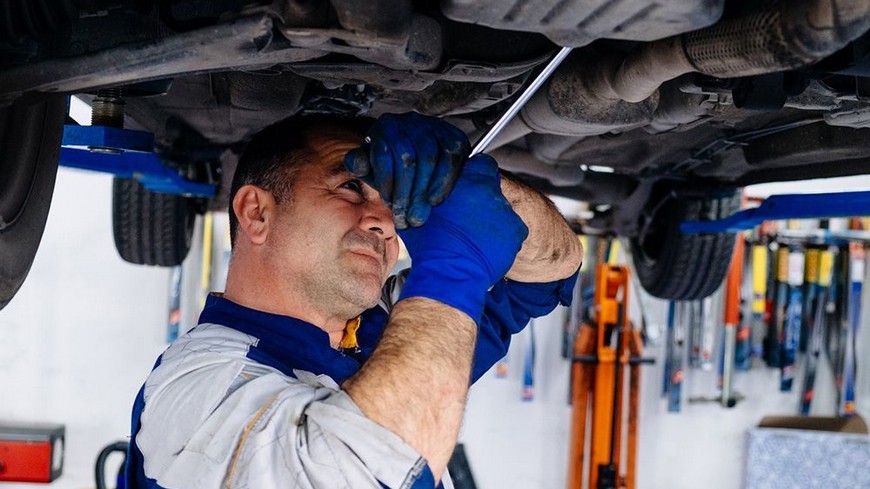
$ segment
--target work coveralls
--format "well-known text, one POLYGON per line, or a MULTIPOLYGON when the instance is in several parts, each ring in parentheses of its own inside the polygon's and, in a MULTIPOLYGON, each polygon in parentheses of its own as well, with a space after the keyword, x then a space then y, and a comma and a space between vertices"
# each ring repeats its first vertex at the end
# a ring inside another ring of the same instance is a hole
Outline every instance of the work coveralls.
MULTIPOLYGON (((135 401, 132 416, 132 434, 126 469, 127 487, 134 488, 336 488, 432 488, 435 481, 425 459, 397 435, 368 419, 339 385, 358 370, 377 343, 406 275, 402 273, 389 279, 379 305, 361 314, 357 354, 343 353, 331 347, 326 331, 295 318, 252 310, 218 296, 209 296, 197 326, 170 345, 157 361, 135 401)), ((476 380, 506 354, 511 335, 525 327, 531 317, 544 316, 560 304, 569 305, 577 274, 567 279, 543 284, 529 284, 502 280, 489 290, 476 344, 472 381, 476 380)), ((445 472, 444 487, 452 486, 445 472)))

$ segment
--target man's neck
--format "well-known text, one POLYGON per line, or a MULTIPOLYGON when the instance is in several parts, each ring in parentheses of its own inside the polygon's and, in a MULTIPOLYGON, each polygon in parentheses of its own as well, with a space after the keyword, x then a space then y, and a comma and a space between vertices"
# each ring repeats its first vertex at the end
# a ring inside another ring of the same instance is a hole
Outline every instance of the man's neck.
POLYGON ((264 312, 292 317, 309 323, 320 328, 328 334, 331 346, 337 348, 342 338, 347 321, 351 319, 335 314, 328 314, 307 299, 306 295, 292 288, 296 284, 273 283, 266 279, 259 279, 253 284, 244 277, 270 277, 270 274, 252 274, 248 272, 244 274, 234 274, 231 266, 227 279, 224 297, 228 300, 249 308, 264 312))

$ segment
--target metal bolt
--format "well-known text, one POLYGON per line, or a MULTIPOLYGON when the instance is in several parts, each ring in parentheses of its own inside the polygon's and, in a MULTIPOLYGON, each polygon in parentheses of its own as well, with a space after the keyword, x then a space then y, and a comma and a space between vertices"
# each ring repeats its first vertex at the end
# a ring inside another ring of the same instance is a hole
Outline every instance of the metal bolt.
POLYGON ((119 128, 123 128, 124 124, 124 115, 125 103, 122 97, 121 89, 116 88, 99 90, 92 102, 92 111, 91 124, 96 125, 119 128))
MULTIPOLYGON (((123 128, 124 124, 124 115, 125 103, 122 97, 122 90, 117 88, 99 90, 92 102, 91 126, 102 126, 118 128, 123 128)), ((88 149, 94 153, 117 154, 122 154, 121 150, 114 148, 92 146, 88 149)))

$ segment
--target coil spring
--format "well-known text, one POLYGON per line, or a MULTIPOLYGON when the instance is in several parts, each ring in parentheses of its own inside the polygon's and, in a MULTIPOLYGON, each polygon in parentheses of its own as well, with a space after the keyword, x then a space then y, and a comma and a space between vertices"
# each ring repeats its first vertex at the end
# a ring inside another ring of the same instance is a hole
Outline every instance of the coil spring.
POLYGON ((77 11, 74 0, 0 0, 0 43, 6 43, 14 46, 18 46, 28 41, 40 40, 47 34, 55 31, 65 22, 73 18, 77 11))

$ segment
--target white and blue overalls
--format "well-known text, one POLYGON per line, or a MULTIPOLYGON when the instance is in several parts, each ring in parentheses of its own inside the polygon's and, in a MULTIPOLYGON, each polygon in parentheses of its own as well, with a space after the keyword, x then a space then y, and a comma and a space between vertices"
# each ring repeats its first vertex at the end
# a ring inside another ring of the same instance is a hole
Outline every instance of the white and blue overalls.
MULTIPOLYGON (((404 277, 403 273, 388 280, 380 305, 361 314, 357 353, 344 353, 332 348, 326 331, 296 318, 255 311, 214 295, 208 298, 197 327, 171 344, 159 359, 137 396, 132 412, 132 434, 126 469, 127 488, 254 488, 434 488, 435 482, 425 459, 400 437, 365 417, 347 394, 338 387, 366 361, 380 337, 404 277)), ((569 305, 577 276, 541 285, 503 280, 493 286, 488 294, 476 344, 472 381, 476 380, 506 354, 511 335, 523 329, 530 318, 545 315, 560 304, 569 305)), ((445 472, 443 487, 452 486, 445 472)))

